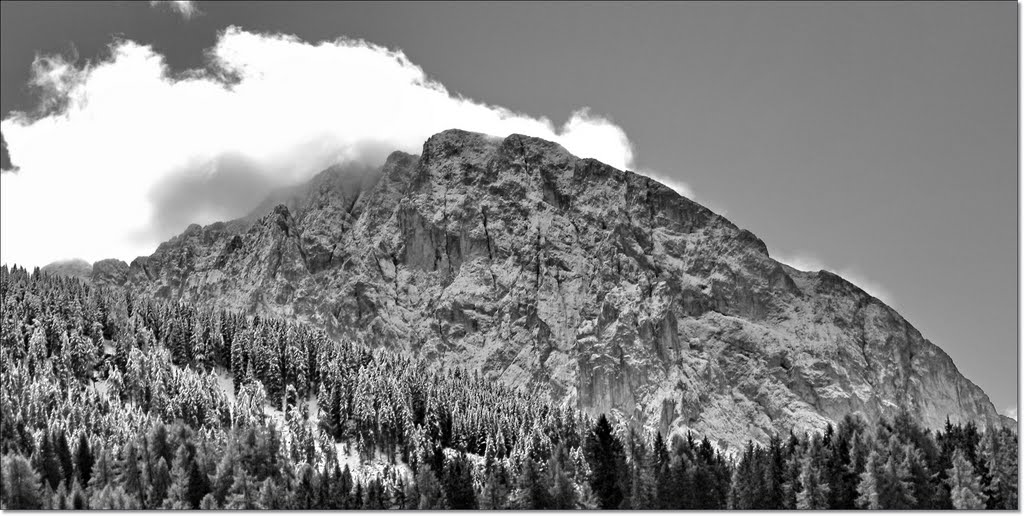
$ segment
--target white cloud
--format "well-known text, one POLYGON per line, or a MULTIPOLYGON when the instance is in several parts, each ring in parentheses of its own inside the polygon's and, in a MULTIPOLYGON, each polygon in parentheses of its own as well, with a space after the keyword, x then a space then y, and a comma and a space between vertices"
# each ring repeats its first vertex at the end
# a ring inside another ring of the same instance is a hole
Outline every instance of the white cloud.
POLYGON ((162 1, 150 0, 150 7, 155 7, 165 5, 187 20, 191 19, 195 15, 201 14, 193 1, 184 0, 162 1))
MULTIPOLYGON (((257 34, 229 27, 211 50, 208 68, 173 75, 152 48, 125 40, 112 46, 110 59, 78 67, 58 57, 37 59, 34 80, 51 109, 46 117, 13 114, 0 123, 13 162, 20 172, 0 174, 0 262, 39 266, 57 259, 81 257, 90 261, 110 257, 129 259, 151 252, 167 235, 153 232, 159 215, 153 203, 165 186, 215 175, 226 157, 250 170, 253 179, 277 185, 302 181, 334 162, 382 160, 386 149, 418 153, 427 136, 454 127, 501 136, 519 132, 556 141, 578 156, 595 158, 618 168, 633 167, 634 153, 624 130, 609 120, 581 108, 562 125, 454 95, 401 53, 360 41, 343 40, 311 44, 290 36, 257 34)), ((212 203, 187 214, 192 221, 203 224, 245 214, 212 203)))
POLYGON ((894 306, 895 301, 891 293, 880 284, 866 277, 854 267, 849 266, 838 268, 828 266, 812 255, 801 253, 789 254, 772 252, 771 257, 777 261, 799 270, 814 272, 825 270, 837 274, 890 306, 894 306))
POLYGON ((1001 413, 1004 415, 1011 418, 1016 421, 1018 418, 1018 411, 1017 407, 1008 407, 1001 413))

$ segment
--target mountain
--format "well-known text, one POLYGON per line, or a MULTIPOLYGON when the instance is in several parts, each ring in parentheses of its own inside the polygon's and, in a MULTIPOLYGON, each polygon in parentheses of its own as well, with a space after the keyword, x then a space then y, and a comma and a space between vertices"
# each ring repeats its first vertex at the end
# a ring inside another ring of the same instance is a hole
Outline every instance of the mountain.
POLYGON ((46 265, 40 269, 44 272, 53 275, 58 275, 88 279, 92 277, 92 265, 83 259, 70 259, 66 260, 56 261, 46 265))
POLYGON ((857 411, 871 421, 906 408, 925 426, 938 427, 946 421, 973 421, 983 427, 1014 424, 998 414, 984 391, 961 375, 950 358, 889 306, 833 273, 799 271, 773 260, 758 237, 650 178, 574 156, 555 143, 520 135, 498 138, 451 129, 428 138, 419 157, 395 151, 378 171, 335 167, 322 172, 305 185, 279 192, 251 217, 189 229, 129 264, 105 260, 95 282, 123 285, 153 296, 297 319, 322 327, 338 338, 408 351, 445 365, 479 369, 492 379, 540 392, 595 413, 615 410, 631 420, 667 431, 691 430, 714 437, 722 447, 763 440, 770 434, 814 429, 857 411))

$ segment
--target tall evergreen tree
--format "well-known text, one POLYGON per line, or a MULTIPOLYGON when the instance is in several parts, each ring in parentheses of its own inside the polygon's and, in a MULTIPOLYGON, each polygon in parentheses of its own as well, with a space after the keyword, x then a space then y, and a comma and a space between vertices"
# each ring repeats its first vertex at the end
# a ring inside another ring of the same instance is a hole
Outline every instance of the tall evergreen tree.
POLYGON ((195 508, 190 501, 189 494, 191 487, 191 477, 190 472, 192 460, 191 453, 183 442, 178 448, 173 465, 170 471, 171 481, 164 503, 164 508, 180 510, 194 509, 195 508))
POLYGON ((473 488, 472 467, 466 454, 463 453, 446 461, 442 475, 443 496, 446 507, 452 509, 477 509, 478 505, 475 492, 473 488))
POLYGON ((117 476, 119 484, 123 486, 126 494, 135 498, 140 501, 143 492, 142 479, 142 469, 140 466, 136 446, 134 440, 129 440, 121 450, 121 456, 118 466, 117 476))
POLYGON ((160 508, 167 496, 172 480, 170 472, 166 462, 161 456, 154 465, 150 481, 149 491, 147 494, 147 504, 148 508, 160 508))
POLYGON ((828 508, 828 495, 831 488, 823 478, 822 468, 815 453, 808 453, 802 462, 800 477, 800 489, 797 495, 797 508, 803 510, 822 510, 828 508))
POLYGON ((883 508, 880 502, 879 493, 879 479, 883 474, 881 465, 879 463, 880 459, 877 451, 872 450, 868 456, 865 469, 861 474, 857 490, 858 494, 856 501, 859 508, 864 509, 877 510, 883 508))
POLYGON ((72 454, 66 434, 62 429, 53 433, 53 438, 54 450, 63 475, 63 479, 66 484, 71 482, 74 474, 74 466, 72 454))
POLYGON ((621 503, 624 495, 622 490, 620 474, 624 469, 624 452, 622 444, 614 434, 611 424, 606 417, 602 414, 587 437, 585 444, 585 452, 587 460, 591 467, 590 484, 591 488, 600 501, 601 509, 617 509, 621 503))
POLYGON ((245 470, 239 467, 234 475, 235 481, 230 490, 225 508, 231 510, 250 510, 261 509, 262 507, 258 502, 259 490, 245 470))
POLYGON ((43 480, 47 482, 51 489, 56 489, 58 484, 63 478, 63 474, 52 443, 49 433, 43 433, 40 440, 38 461, 43 480))
POLYGON ((3 489, 0 498, 5 509, 15 510, 38 509, 42 506, 42 493, 40 476, 23 456, 12 453, 2 456, 0 485, 3 489))
POLYGON ((563 463, 565 456, 561 447, 558 447, 549 460, 548 465, 549 478, 547 483, 550 487, 550 508, 560 510, 568 510, 577 508, 578 500, 576 487, 573 482, 563 463))
POLYGON ((418 508, 422 510, 437 509, 443 508, 441 488, 435 474, 428 465, 421 465, 416 477, 416 485, 417 483, 420 498, 419 499, 418 508))
POLYGON ((108 448, 101 448, 96 451, 97 459, 93 468, 92 474, 87 486, 91 492, 97 492, 102 489, 114 479, 114 464, 108 448))
POLYGON ((976 475, 973 467, 962 451, 958 449, 953 455, 952 466, 947 473, 947 482, 949 486, 954 509, 980 510, 985 508, 986 495, 983 493, 980 476, 976 475))
POLYGON ((524 459, 515 490, 511 496, 511 504, 517 509, 526 510, 550 509, 550 500, 548 490, 537 464, 528 454, 524 459))

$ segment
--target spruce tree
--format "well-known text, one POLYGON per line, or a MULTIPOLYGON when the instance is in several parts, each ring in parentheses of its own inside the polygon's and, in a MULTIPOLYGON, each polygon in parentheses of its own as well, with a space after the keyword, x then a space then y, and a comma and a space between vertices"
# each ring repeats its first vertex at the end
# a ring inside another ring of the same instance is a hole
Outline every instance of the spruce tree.
POLYGON ((671 473, 671 458, 661 433, 660 431, 656 435, 653 446, 656 490, 655 494, 656 502, 655 509, 672 509, 674 496, 673 492, 675 488, 672 482, 671 473))
POLYGON ((170 471, 164 458, 160 457, 154 466, 150 481, 149 491, 147 495, 147 504, 148 508, 160 508, 165 500, 172 481, 170 471))
POLYGON ((217 466, 213 479, 211 489, 211 493, 218 504, 223 505, 231 488, 234 483, 234 472, 237 463, 233 445, 223 455, 217 466))
POLYGON ((879 489, 879 502, 884 509, 895 510, 903 510, 915 508, 916 500, 914 496, 909 467, 909 463, 906 458, 898 459, 895 454, 890 454, 883 468, 883 474, 880 478, 879 489))
POLYGON ((2 458, 0 485, 3 489, 0 498, 5 509, 16 510, 31 510, 41 508, 43 502, 40 476, 32 467, 29 461, 19 454, 9 453, 2 458))
POLYGON ((72 490, 70 492, 68 501, 65 505, 72 510, 83 510, 88 508, 89 502, 87 494, 83 489, 78 479, 75 479, 72 490))
POLYGON ((223 508, 230 510, 248 510, 261 509, 262 507, 257 501, 259 493, 258 489, 244 469, 239 467, 234 474, 235 481, 229 493, 227 502, 223 508))
POLYGON ((65 432, 61 430, 53 433, 53 437, 54 450, 63 475, 63 479, 65 483, 70 483, 74 473, 74 467, 73 458, 69 443, 65 432))
POLYGON ((621 442, 613 433, 612 427, 606 416, 602 414, 587 437, 585 444, 585 454, 591 470, 590 481, 591 488, 600 501, 601 509, 617 509, 622 501, 624 494, 622 490, 620 474, 624 469, 624 452, 621 442))
MULTIPOLYGON (((262 507, 267 510, 278 510, 289 509, 285 494, 275 480, 269 477, 262 482, 260 487, 259 502, 262 507)), ((320 508, 327 508, 325 507, 317 507, 320 508)))
POLYGON ((534 510, 550 508, 550 500, 545 480, 542 476, 536 463, 528 454, 523 459, 522 469, 517 482, 516 488, 511 497, 511 503, 514 508, 521 510, 534 510))
POLYGON ((416 477, 416 482, 420 497, 419 499, 418 508, 422 510, 437 509, 443 508, 442 499, 442 495, 439 483, 436 476, 428 465, 421 465, 416 477))
POLYGON ((63 474, 50 437, 49 433, 43 433, 40 440, 38 461, 43 480, 49 485, 51 489, 56 489, 58 484, 63 478, 63 474))
POLYGON ((472 481, 472 466, 466 454, 463 453, 446 461, 442 475, 443 500, 448 509, 477 509, 478 505, 472 481))
POLYGON ((121 451, 121 458, 119 462, 117 476, 119 484, 123 486, 126 494, 140 500, 143 491, 142 482, 142 471, 139 462, 135 442, 130 438, 121 451))
POLYGON ((879 456, 876 450, 872 450, 868 456, 867 462, 864 470, 861 474, 857 490, 858 494, 856 501, 858 507, 862 509, 878 510, 883 508, 880 503, 879 496, 879 478, 882 474, 879 456))
POLYGON ((549 474, 548 483, 550 487, 550 508, 558 510, 569 510, 577 508, 577 490, 563 463, 564 456, 559 446, 548 461, 548 470, 549 474))
POLYGON ((220 509, 220 505, 214 497, 212 493, 208 493, 202 500, 199 507, 200 510, 216 510, 220 509))
POLYGON ((822 510, 828 508, 828 496, 830 487, 824 479, 822 469, 814 454, 809 453, 802 461, 800 477, 800 489, 797 494, 797 509, 806 510, 822 510))
POLYGON ((500 469, 504 470, 502 466, 494 465, 484 480, 483 490, 479 498, 479 508, 486 510, 501 510, 506 507, 507 489, 503 481, 503 473, 498 471, 500 469))
POLYGON ((317 497, 317 477, 316 470, 308 464, 304 463, 298 467, 295 477, 295 484, 293 487, 293 505, 295 509, 306 510, 314 508, 317 497))
POLYGON ((114 479, 114 464, 108 448, 99 448, 97 452, 97 459, 94 465, 91 477, 88 483, 86 484, 91 492, 96 492, 103 489, 107 485, 114 479))
POLYGON ((953 455, 952 466, 947 473, 947 481, 950 491, 954 509, 978 510, 985 509, 986 497, 982 490, 980 477, 976 475, 973 467, 961 450, 957 449, 953 455))
POLYGON ((185 444, 181 444, 178 448, 173 465, 170 471, 171 481, 163 506, 166 509, 184 510, 196 508, 190 502, 189 494, 192 480, 190 473, 192 460, 190 452, 185 444))

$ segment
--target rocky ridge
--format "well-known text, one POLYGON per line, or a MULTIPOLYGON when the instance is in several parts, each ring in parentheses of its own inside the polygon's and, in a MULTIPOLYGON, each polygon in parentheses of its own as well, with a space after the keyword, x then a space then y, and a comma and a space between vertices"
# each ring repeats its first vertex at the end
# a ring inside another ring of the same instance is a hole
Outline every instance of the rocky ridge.
POLYGON ((430 137, 419 156, 396 152, 375 172, 337 167, 325 170, 306 185, 280 192, 250 217, 201 227, 196 224, 129 265, 110 259, 92 267, 95 282, 122 285, 159 297, 291 318, 324 327, 337 337, 405 350, 451 365, 479 369, 492 379, 539 391, 592 412, 617 411, 629 419, 661 430, 706 433, 724 447, 765 440, 769 434, 816 429, 856 411, 871 421, 905 407, 927 426, 940 427, 947 418, 988 426, 1014 423, 999 415, 983 391, 961 375, 949 357, 892 309, 832 272, 801 272, 773 260, 758 237, 652 179, 574 156, 553 142, 520 135, 498 138, 453 129, 430 137))

